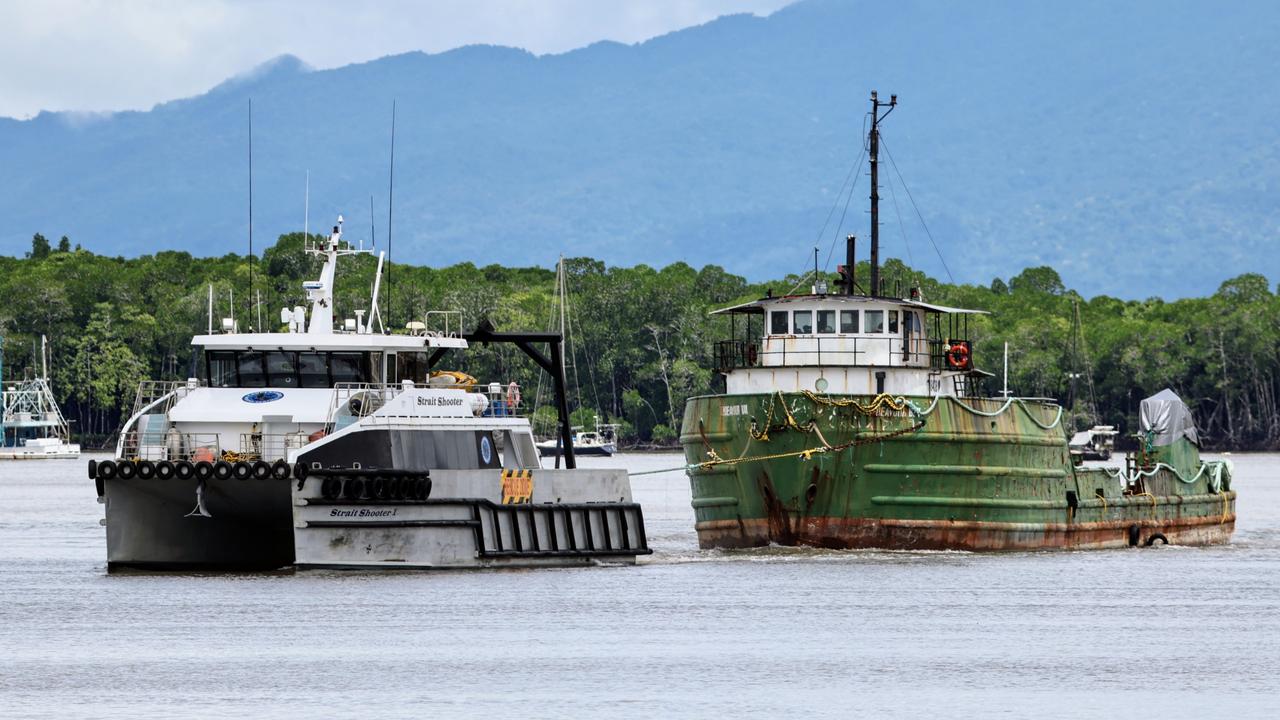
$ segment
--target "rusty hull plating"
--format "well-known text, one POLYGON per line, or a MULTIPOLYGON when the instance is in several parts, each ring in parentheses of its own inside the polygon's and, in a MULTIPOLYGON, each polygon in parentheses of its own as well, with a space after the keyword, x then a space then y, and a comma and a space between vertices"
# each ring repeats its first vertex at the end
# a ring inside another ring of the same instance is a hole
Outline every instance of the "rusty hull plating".
POLYGON ((863 412, 877 397, 822 396, 811 393, 701 396, 688 400, 681 440, 690 472, 699 543, 702 548, 746 548, 771 544, 833 548, 992 550, 1089 549, 1166 543, 1202 545, 1228 542, 1235 525, 1235 499, 1227 467, 1209 473, 1193 444, 1178 448, 1178 462, 1170 465, 1151 458, 1145 471, 1078 467, 1071 461, 1058 405, 1047 401, 976 398, 907 398, 911 412, 863 412))

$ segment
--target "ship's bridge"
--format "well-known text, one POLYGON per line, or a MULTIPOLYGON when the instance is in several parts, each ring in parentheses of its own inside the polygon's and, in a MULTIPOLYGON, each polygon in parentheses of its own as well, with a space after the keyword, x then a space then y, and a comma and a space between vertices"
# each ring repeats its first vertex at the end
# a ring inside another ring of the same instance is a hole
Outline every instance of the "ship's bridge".
POLYGON ((726 375, 727 392, 755 392, 767 389, 790 391, 802 389, 833 393, 970 394, 974 374, 968 332, 968 316, 986 312, 934 305, 919 300, 839 294, 812 294, 765 298, 712 312, 730 317, 733 339, 717 343, 715 348, 718 370, 726 375))

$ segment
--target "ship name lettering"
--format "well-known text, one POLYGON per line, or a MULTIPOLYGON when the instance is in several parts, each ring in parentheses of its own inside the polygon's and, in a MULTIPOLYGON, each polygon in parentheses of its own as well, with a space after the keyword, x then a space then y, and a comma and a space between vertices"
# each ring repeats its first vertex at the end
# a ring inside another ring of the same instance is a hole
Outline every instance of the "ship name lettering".
POLYGON ((416 400, 418 406, 461 406, 464 398, 458 397, 418 396, 416 400))

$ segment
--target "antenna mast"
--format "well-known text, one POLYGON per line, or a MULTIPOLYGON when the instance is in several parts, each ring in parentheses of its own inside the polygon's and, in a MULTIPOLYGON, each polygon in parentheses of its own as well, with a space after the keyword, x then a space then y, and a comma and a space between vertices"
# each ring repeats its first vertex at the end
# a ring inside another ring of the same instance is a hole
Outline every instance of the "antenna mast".
MULTIPOLYGON (((253 156, 252 149, 252 98, 248 99, 248 183, 249 197, 248 210, 249 214, 248 237, 249 248, 247 261, 249 268, 249 292, 247 297, 248 301, 252 302, 254 286, 253 277, 253 173, 252 160, 253 156)), ((249 318, 253 317, 251 312, 249 318)))
POLYGON ((387 248, 387 266, 385 270, 388 298, 387 325, 394 328, 394 310, 391 275, 392 229, 393 194, 394 184, 394 149, 396 114, 396 101, 393 99, 393 107, 391 127, 391 144, 389 176, 388 215, 387 248))
POLYGON ((879 251, 878 190, 878 153, 879 143, 878 126, 892 111, 897 103, 896 94, 891 95, 891 100, 887 103, 879 102, 877 91, 871 91, 872 108, 871 125, 868 137, 871 188, 870 195, 871 252, 870 261, 870 295, 875 297, 880 295, 879 251), (888 108, 882 116, 880 112, 881 107, 888 108))

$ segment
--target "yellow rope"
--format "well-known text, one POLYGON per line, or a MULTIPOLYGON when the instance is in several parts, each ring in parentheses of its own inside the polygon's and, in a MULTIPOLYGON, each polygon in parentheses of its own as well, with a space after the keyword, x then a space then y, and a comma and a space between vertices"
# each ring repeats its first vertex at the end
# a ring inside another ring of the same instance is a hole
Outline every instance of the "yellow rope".
POLYGON ((850 447, 864 445, 889 439, 917 431, 924 426, 927 421, 923 419, 912 426, 878 436, 849 442, 834 446, 825 443, 822 447, 809 448, 804 450, 749 457, 742 457, 725 460, 720 458, 713 452, 707 452, 711 459, 698 465, 699 469, 707 470, 715 466, 725 464, 733 465, 750 462, 757 462, 792 457, 800 457, 805 460, 811 459, 813 455, 831 452, 837 452, 850 447))

